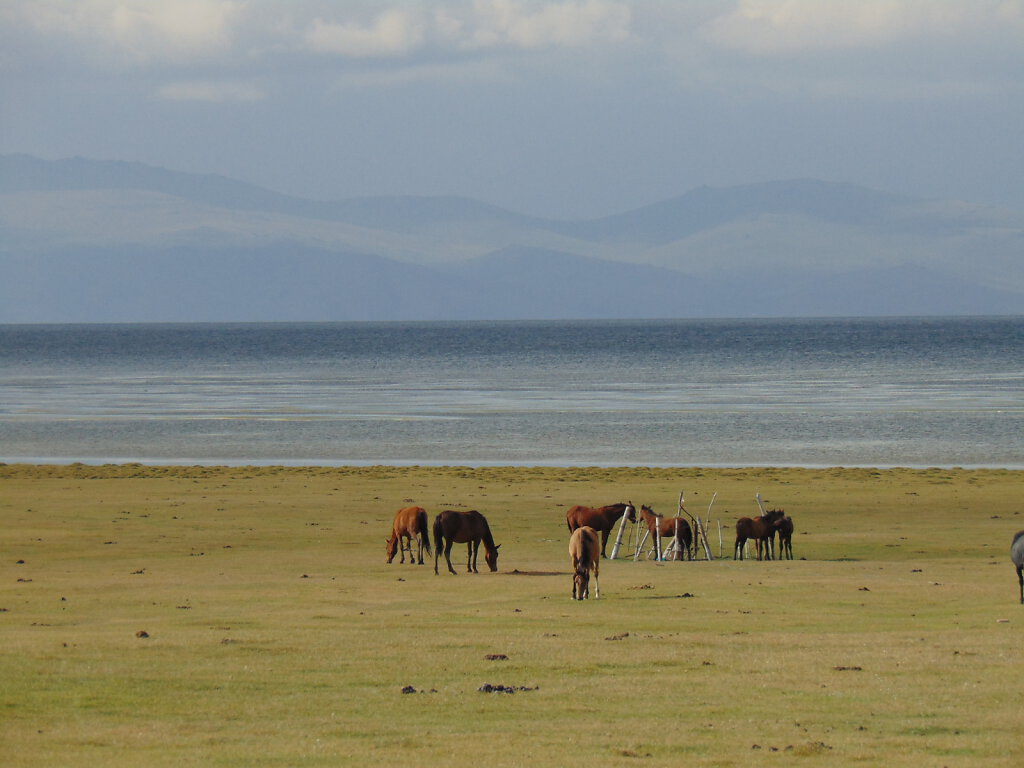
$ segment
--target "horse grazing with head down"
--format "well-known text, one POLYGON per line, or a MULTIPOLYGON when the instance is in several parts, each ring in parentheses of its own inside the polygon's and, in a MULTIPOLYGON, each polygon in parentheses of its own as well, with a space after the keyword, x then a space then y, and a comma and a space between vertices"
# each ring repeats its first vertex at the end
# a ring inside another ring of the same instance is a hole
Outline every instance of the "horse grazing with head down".
POLYGON ((785 516, 783 510, 769 510, 764 514, 755 518, 744 517, 739 519, 736 524, 736 536, 733 559, 737 559, 737 551, 740 560, 744 559, 743 547, 748 539, 754 540, 757 554, 757 560, 768 559, 773 559, 772 548, 772 543, 775 532, 775 522, 785 516))
POLYGON ((1015 566, 1018 579, 1020 586, 1020 602, 1024 605, 1024 530, 1015 534, 1011 548, 1011 560, 1015 566))
POLYGON ((401 562, 405 563, 405 553, 408 549, 411 564, 415 563, 412 552, 412 539, 417 540, 418 556, 418 564, 424 564, 423 553, 425 547, 428 557, 430 553, 430 539, 429 525, 426 511, 418 505, 399 509, 395 514, 391 536, 387 541, 386 553, 387 557, 387 563, 391 563, 397 551, 401 548, 401 562))
POLYGON ((589 598, 589 582, 590 570, 594 571, 595 591, 595 599, 600 599, 599 577, 600 545, 598 534, 591 526, 581 526, 572 533, 569 544, 569 551, 574 575, 572 596, 573 600, 583 600, 589 598))
POLYGON ((476 510, 466 511, 445 510, 436 516, 433 527, 435 547, 435 574, 438 574, 438 561, 443 548, 449 571, 456 574, 450 559, 451 550, 454 543, 466 543, 468 548, 467 572, 477 573, 477 555, 481 541, 485 548, 485 560, 491 571, 497 571, 498 550, 500 546, 495 544, 486 518, 476 510))
POLYGON ((615 524, 626 514, 628 522, 633 523, 637 521, 635 509, 630 501, 629 503, 620 503, 594 508, 577 505, 571 507, 566 514, 567 525, 570 533, 583 526, 589 527, 600 533, 601 539, 601 557, 606 557, 605 550, 610 531, 614 528, 615 524))
POLYGON ((654 512, 648 505, 642 505, 640 512, 640 518, 646 524, 649 534, 653 537, 656 529, 660 538, 664 541, 676 537, 678 531, 681 559, 692 560, 692 551, 693 537, 692 530, 688 522, 682 517, 667 518, 654 512))

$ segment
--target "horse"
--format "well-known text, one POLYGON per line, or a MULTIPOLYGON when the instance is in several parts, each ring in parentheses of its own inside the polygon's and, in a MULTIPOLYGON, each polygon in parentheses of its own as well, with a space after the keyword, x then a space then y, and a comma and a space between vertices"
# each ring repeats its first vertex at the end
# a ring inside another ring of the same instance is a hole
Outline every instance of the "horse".
POLYGON ((405 563, 405 553, 408 548, 411 564, 415 563, 412 553, 412 539, 416 538, 418 549, 418 564, 424 564, 423 553, 425 547, 428 557, 430 553, 430 534, 427 513, 423 508, 416 506, 401 508, 395 514, 391 536, 387 541, 386 553, 387 557, 387 563, 391 563, 397 551, 401 548, 401 563, 405 563))
POLYGON ((1024 529, 1015 534, 1011 548, 1011 559, 1016 568, 1017 575, 1020 586, 1020 602, 1024 605, 1024 529))
POLYGON ((629 503, 618 503, 597 508, 586 507, 579 505, 572 506, 566 513, 567 526, 570 533, 583 526, 590 527, 601 534, 601 558, 606 557, 606 546, 609 534, 615 525, 626 513, 628 522, 633 523, 637 522, 635 507, 629 503))
POLYGON ((792 518, 788 516, 783 516, 775 521, 774 526, 779 536, 778 560, 786 559, 793 560, 792 545, 791 541, 794 528, 792 518))
POLYGON ((589 598, 589 572, 593 569, 595 585, 595 599, 600 599, 599 577, 600 547, 598 532, 588 526, 581 526, 572 533, 569 544, 569 551, 574 574, 572 596, 572 600, 583 600, 589 598))
POLYGON ((436 516, 433 526, 433 531, 435 546, 435 574, 438 574, 438 561, 443 548, 449 571, 456 574, 451 562, 450 553, 454 543, 466 543, 468 548, 467 572, 478 573, 476 565, 479 546, 482 540, 485 547, 485 560, 491 572, 497 571, 498 550, 500 546, 495 544, 486 518, 476 510, 466 511, 445 510, 436 516))
POLYGON ((784 510, 769 510, 764 514, 755 518, 744 517, 739 519, 736 524, 736 537, 734 547, 733 560, 737 559, 737 551, 740 561, 744 559, 743 547, 748 539, 754 539, 757 555, 757 560, 768 559, 773 559, 771 543, 775 532, 775 521, 784 517, 784 510), (762 548, 766 556, 762 557, 762 548))
POLYGON ((678 522, 679 544, 682 549, 683 559, 692 560, 693 533, 689 524, 683 517, 666 518, 662 515, 656 514, 648 505, 642 505, 640 512, 640 517, 647 526, 650 536, 654 536, 656 526, 659 537, 663 540, 675 538, 678 522))

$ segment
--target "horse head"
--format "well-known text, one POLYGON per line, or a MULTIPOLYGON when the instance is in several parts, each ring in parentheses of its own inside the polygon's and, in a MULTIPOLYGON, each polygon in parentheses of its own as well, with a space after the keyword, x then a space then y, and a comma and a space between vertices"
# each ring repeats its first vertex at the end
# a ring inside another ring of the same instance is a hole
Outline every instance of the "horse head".
POLYGON ((498 551, 501 545, 495 545, 493 549, 486 549, 485 554, 485 560, 490 569, 491 573, 497 571, 498 551))
POLYGON ((574 597, 579 600, 584 599, 584 596, 588 596, 589 588, 589 567, 585 564, 581 563, 575 570, 574 579, 574 597))
POLYGON ((636 508, 631 501, 626 503, 626 518, 629 523, 637 523, 636 508))
POLYGON ((386 540, 386 552, 387 560, 386 562, 390 564, 397 552, 398 542, 398 536, 393 536, 386 540))

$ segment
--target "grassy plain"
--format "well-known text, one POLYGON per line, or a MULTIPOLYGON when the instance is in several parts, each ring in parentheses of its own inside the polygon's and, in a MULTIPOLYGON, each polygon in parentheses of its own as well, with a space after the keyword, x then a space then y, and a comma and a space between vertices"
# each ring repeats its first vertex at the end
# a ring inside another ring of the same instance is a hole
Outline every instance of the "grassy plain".
POLYGON ((1024 762, 1020 700, 1024 674, 1024 616, 1008 551, 1013 532, 1024 527, 1020 498, 1024 473, 1011 471, 834 469, 282 468, 0 465, 0 741, 7 766, 572 766, 778 765, 1015 766, 1024 762), (601 572, 602 601, 571 602, 564 514, 567 505, 631 500, 673 515, 681 488, 690 511, 704 513, 714 492, 712 547, 718 557, 717 520, 725 527, 724 558, 709 562, 606 561, 601 572), (394 510, 413 501, 429 509, 479 508, 488 518, 501 549, 498 573, 434 575, 432 567, 384 563, 384 542, 394 510), (737 517, 754 513, 756 492, 795 518, 794 562, 731 561, 729 530, 737 517), (484 683, 525 688, 510 694, 479 692, 484 683))

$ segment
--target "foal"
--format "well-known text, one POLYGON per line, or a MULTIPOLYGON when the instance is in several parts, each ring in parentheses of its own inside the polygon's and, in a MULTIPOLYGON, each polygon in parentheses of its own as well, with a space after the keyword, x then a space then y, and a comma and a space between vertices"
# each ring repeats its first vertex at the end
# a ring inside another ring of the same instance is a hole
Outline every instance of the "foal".
POLYGON ((577 600, 587 599, 589 595, 589 571, 593 569, 595 584, 595 598, 600 599, 599 577, 599 566, 601 555, 601 542, 597 531, 588 526, 582 526, 573 532, 570 539, 569 549, 574 575, 572 595, 572 599, 577 600))

